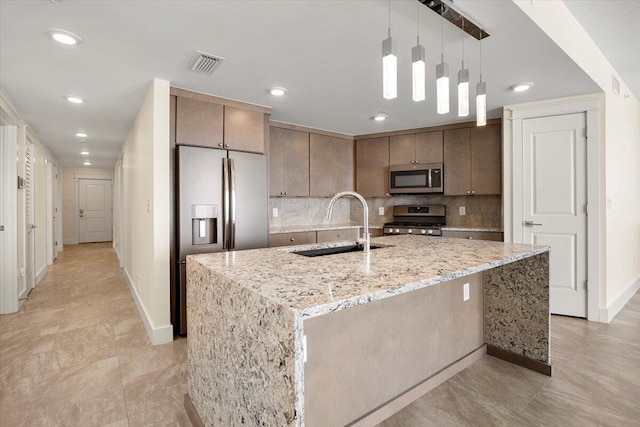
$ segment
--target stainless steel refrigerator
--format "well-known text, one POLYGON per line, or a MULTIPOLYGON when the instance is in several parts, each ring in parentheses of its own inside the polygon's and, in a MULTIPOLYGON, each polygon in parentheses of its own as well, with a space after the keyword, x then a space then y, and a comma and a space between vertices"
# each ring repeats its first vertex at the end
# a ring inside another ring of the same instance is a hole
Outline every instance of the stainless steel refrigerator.
POLYGON ((265 155, 206 148, 178 145, 176 149, 176 227, 176 259, 178 263, 174 279, 172 297, 172 320, 176 334, 183 335, 187 333, 186 305, 186 255, 268 247, 268 197, 266 160, 265 155))

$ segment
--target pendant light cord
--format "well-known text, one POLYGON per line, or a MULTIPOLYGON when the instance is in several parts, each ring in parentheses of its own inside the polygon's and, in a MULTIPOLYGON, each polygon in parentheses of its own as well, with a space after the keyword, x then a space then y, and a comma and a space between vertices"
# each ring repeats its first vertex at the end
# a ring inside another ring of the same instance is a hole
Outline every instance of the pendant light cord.
POLYGON ((480 82, 482 82, 482 29, 480 29, 480 41, 479 39, 480 47, 480 82))
POLYGON ((444 17, 442 14, 441 17, 441 62, 444 62, 444 45, 443 26, 444 17))
POLYGON ((417 45, 421 44, 420 43, 420 31, 419 10, 420 2, 418 1, 416 2, 417 20, 417 45))
POLYGON ((464 18, 462 18, 462 28, 463 32, 462 45, 462 69, 464 69, 464 18))
POLYGON ((391 14, 390 10, 391 10, 390 6, 391 4, 391 0, 388 0, 388 36, 390 39, 391 35, 391 14))

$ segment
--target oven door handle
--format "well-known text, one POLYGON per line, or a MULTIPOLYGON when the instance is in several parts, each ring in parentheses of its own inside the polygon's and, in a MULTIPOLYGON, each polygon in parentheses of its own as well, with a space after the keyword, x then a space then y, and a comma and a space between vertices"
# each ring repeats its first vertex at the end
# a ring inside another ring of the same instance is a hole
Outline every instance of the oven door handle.
POLYGON ((434 169, 427 169, 428 179, 428 188, 433 188, 432 181, 432 174, 434 169))

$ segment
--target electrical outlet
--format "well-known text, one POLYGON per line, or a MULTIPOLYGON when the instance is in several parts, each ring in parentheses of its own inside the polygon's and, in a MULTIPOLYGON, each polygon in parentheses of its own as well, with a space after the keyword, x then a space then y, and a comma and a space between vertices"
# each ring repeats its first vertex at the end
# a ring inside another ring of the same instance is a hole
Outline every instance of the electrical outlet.
POLYGON ((465 216, 466 214, 466 207, 464 206, 460 206, 459 209, 459 215, 461 216, 465 216))
POLYGON ((463 301, 467 301, 471 298, 470 297, 469 283, 465 283, 463 286, 463 301))
POLYGON ((276 218, 277 216, 278 218, 278 208, 272 208, 272 217, 276 218))
POLYGON ((383 216, 385 215, 385 211, 384 207, 379 207, 378 212, 379 216, 383 216))

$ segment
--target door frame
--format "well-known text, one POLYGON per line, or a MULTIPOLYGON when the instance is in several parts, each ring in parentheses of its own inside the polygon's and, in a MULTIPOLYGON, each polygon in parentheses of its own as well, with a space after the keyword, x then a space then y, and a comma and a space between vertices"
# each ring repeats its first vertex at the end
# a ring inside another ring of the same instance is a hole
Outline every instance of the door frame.
MULTIPOLYGON (((74 173, 74 192, 75 196, 74 211, 74 226, 76 237, 74 242, 79 243, 79 223, 78 219, 79 201, 79 180, 82 179, 105 180, 111 181, 113 187, 113 175, 99 174, 74 173)), ((112 211, 112 239, 113 239, 113 213, 112 211)), ((114 205, 113 196, 113 188, 112 191, 112 210, 114 205)))
POLYGON ((523 155, 522 149, 523 137, 522 121, 528 119, 555 116, 577 113, 585 113, 587 126, 587 203, 589 207, 587 219, 587 319, 591 321, 607 322, 600 318, 600 297, 602 278, 601 274, 604 274, 603 252, 601 247, 604 242, 604 227, 600 226, 600 218, 604 219, 604 178, 600 176, 604 170, 604 157, 601 153, 603 137, 601 128, 603 97, 601 93, 582 96, 557 99, 515 105, 505 106, 503 113, 503 198, 505 242, 521 243, 521 237, 516 237, 514 232, 522 227, 523 213, 522 173, 523 155))
POLYGON ((0 220, 5 230, 0 232, 0 314, 17 312, 21 303, 18 298, 18 228, 17 205, 18 195, 16 183, 17 170, 18 136, 18 126, 1 124, 0 130, 2 134, 0 142, 0 172, 1 176, 0 183, 3 196, 0 202, 0 220))

